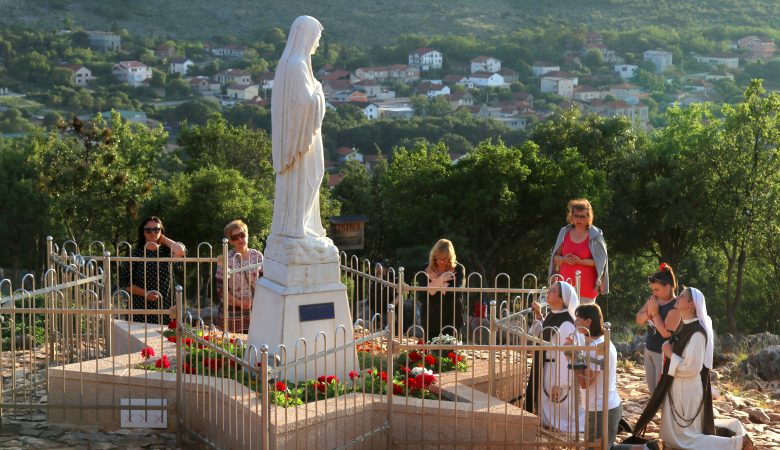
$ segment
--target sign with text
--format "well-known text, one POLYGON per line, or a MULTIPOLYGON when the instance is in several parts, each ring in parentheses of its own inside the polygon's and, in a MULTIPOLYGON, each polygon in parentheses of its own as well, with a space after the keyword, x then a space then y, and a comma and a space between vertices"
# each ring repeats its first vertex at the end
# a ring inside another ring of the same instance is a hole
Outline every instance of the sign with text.
POLYGON ((364 247, 364 227, 368 217, 364 215, 351 215, 349 216, 339 216, 330 218, 330 236, 336 246, 340 250, 362 250, 364 247))
POLYGON ((328 303, 322 303, 303 305, 299 305, 299 316, 300 322, 323 320, 330 319, 335 319, 335 309, 333 301, 328 303))

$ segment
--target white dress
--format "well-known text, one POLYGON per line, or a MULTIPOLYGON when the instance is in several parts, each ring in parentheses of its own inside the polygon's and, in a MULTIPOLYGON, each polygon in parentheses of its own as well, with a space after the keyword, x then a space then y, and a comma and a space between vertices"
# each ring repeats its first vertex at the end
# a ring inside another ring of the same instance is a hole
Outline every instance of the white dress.
POLYGON ((663 404, 660 436, 665 445, 679 449, 738 450, 742 448, 745 429, 737 419, 715 420, 715 426, 729 428, 737 435, 730 438, 702 434, 702 416, 700 412, 693 422, 687 425, 691 418, 697 415, 703 394, 703 389, 700 376, 706 348, 706 336, 702 333, 697 331, 691 338, 684 350, 682 357, 673 354, 670 364, 669 373, 674 379, 670 390, 663 404))
MULTIPOLYGON (((543 425, 554 428, 562 432, 571 433, 576 431, 575 418, 579 414, 579 427, 581 433, 585 431, 585 411, 583 407, 576 408, 575 401, 575 391, 580 389, 571 370, 567 367, 568 361, 563 351, 547 351, 545 357, 549 362, 544 362, 542 376, 542 390, 540 399, 541 411, 541 417, 543 425), (562 401, 555 402, 550 397, 553 386, 559 386, 561 390, 560 397, 562 401)), ((572 322, 565 322, 559 328, 557 333, 552 333, 550 340, 551 344, 560 346, 576 330, 572 322)), ((535 321, 530 333, 540 338, 543 330, 541 321, 535 321)), ((565 311, 555 313, 569 313, 565 311)))

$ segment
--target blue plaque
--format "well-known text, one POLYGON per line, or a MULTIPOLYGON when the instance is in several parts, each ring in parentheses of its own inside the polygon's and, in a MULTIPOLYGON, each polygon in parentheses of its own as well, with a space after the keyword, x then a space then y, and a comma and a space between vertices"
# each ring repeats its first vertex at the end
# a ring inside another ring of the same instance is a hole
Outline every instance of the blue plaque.
POLYGON ((335 309, 333 301, 328 303, 323 303, 304 305, 299 305, 299 318, 301 322, 322 320, 329 319, 335 319, 335 309))

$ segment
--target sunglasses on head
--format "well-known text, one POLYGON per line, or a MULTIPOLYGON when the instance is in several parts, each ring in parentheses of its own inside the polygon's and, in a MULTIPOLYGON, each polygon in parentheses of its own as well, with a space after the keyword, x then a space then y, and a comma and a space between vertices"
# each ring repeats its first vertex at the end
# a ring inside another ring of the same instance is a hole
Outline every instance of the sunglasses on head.
POLYGON ((653 283, 658 283, 666 285, 670 284, 668 280, 661 279, 654 276, 648 276, 648 280, 647 278, 648 283, 652 284, 653 283))
POLYGON ((243 232, 233 235, 230 236, 231 241, 237 241, 237 240, 246 238, 246 233, 243 232))
POLYGON ((159 227, 146 227, 143 229, 145 233, 157 233, 161 231, 161 228, 159 227))

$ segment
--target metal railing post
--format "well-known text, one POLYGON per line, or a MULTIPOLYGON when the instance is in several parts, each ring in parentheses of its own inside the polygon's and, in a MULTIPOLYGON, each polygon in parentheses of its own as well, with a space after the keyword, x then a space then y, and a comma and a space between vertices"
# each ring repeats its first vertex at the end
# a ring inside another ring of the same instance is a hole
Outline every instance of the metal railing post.
POLYGON ((182 435, 184 423, 183 413, 184 409, 183 400, 184 402, 183 369, 183 357, 182 332, 184 325, 183 289, 180 284, 175 287, 176 304, 176 370, 176 404, 177 426, 177 447, 181 448, 182 442, 182 435))
POLYGON ((575 287, 578 298, 581 298, 581 293, 580 295, 581 289, 581 271, 576 269, 575 274, 575 281, 576 285, 575 287))
MULTIPOLYGON (((404 267, 399 267, 398 272, 398 281, 397 294, 399 310, 398 315, 398 321, 397 325, 398 329, 397 336, 404 336, 404 331, 403 327, 404 319, 404 305, 405 299, 404 284, 404 277, 405 271, 404 267)), ((413 302, 413 308, 412 315, 414 321, 415 313, 415 306, 413 302)))
POLYGON ((231 276, 229 268, 228 243, 229 242, 227 238, 223 238, 222 243, 222 248, 223 252, 222 257, 223 269, 222 292, 222 302, 221 306, 223 314, 222 330, 226 332, 228 331, 228 320, 229 312, 228 297, 230 288, 229 283, 231 276))
MULTIPOLYGON (((104 304, 108 310, 113 310, 113 299, 111 294, 112 290, 111 279, 111 265, 110 252, 104 250, 103 255, 103 294, 104 304)), ((113 342, 111 329, 112 323, 112 318, 110 313, 105 313, 104 329, 104 333, 106 345, 106 350, 108 355, 113 355, 113 342)))
POLYGON ((260 347, 261 353, 260 375, 261 401, 261 415, 260 419, 261 423, 261 431, 262 449, 266 450, 270 449, 270 438, 269 433, 270 415, 268 375, 269 369, 269 359, 268 355, 269 349, 268 345, 264 344, 260 347))
POLYGON ((489 326, 490 338, 489 342, 491 349, 489 352, 489 358, 488 363, 489 367, 488 390, 488 396, 494 396, 495 394, 493 390, 495 385, 495 357, 496 335, 497 331, 496 327, 497 323, 497 318, 496 313, 497 303, 495 299, 490 301, 489 308, 489 317, 490 315, 489 326))
MULTIPOLYGON (((387 445, 388 449, 392 448, 392 434, 393 428, 392 424, 393 414, 393 390, 392 377, 388 376, 387 397, 387 426, 388 424, 387 445)), ((394 365, 394 351, 393 353, 395 335, 393 325, 388 328, 388 342, 386 347, 388 355, 387 358, 387 369, 388 373, 392 374, 394 365)), ((391 303, 387 309, 388 321, 392 322, 395 318, 395 311, 394 307, 391 303)))

